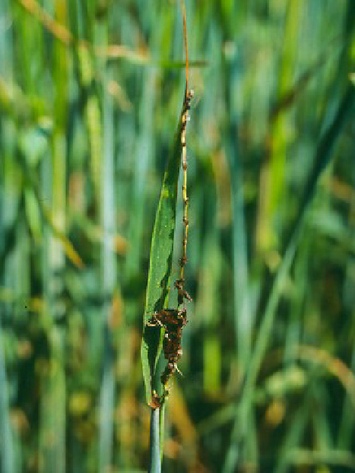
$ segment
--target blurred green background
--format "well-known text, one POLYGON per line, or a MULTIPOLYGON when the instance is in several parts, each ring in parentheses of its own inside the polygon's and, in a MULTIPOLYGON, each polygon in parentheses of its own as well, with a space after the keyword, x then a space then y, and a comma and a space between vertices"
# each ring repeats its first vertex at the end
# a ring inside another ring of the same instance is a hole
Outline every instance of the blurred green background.
MULTIPOLYGON (((188 133, 190 228, 186 288, 195 300, 188 305, 189 323, 184 332, 184 355, 179 365, 184 377, 176 375, 167 406, 163 472, 339 472, 355 470, 355 215, 354 116, 355 4, 353 0, 187 0, 187 12, 190 58, 190 84, 196 91, 188 133)), ((0 472, 105 473, 146 471, 148 462, 149 410, 145 404, 140 358, 140 344, 151 235, 164 169, 179 118, 185 83, 182 21, 179 0, 0 0, 0 472)), ((182 233, 182 204, 179 196, 174 272, 177 276, 182 233)))

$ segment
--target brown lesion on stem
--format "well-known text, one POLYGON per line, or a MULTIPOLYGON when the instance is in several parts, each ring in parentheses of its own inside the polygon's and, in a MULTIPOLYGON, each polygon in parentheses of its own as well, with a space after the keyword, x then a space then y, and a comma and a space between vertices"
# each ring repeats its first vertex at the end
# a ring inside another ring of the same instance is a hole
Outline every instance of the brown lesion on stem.
MULTIPOLYGON (((164 328, 163 350, 165 359, 167 360, 167 364, 161 376, 161 381, 164 386, 166 386, 171 376, 177 371, 179 372, 177 364, 182 355, 182 349, 181 344, 183 327, 187 324, 187 316, 186 309, 165 309, 153 314, 147 323, 148 326, 155 326, 164 328)), ((163 401, 158 396, 155 396, 154 403, 157 405, 163 401)), ((165 393, 166 396, 167 391, 165 393)))
POLYGON ((178 304, 181 305, 185 299, 190 302, 192 301, 192 299, 188 292, 184 289, 184 280, 179 279, 177 280, 176 280, 174 285, 175 287, 178 291, 178 304))
MULTIPOLYGON (((182 252, 182 256, 180 260, 180 279, 175 282, 175 286, 178 290, 178 302, 179 306, 183 303, 184 299, 191 301, 191 297, 187 293, 184 288, 184 268, 187 262, 187 247, 189 226, 188 209, 189 200, 187 194, 187 171, 188 165, 187 161, 186 140, 186 130, 189 119, 189 113, 191 106, 191 101, 193 97, 193 91, 188 89, 188 76, 186 76, 186 83, 185 96, 181 121, 182 121, 181 132, 182 158, 183 179, 182 188, 183 212, 183 231, 182 252)), ((186 44, 187 44, 186 37, 186 25, 184 20, 184 33, 186 52, 186 59, 188 64, 188 56, 186 44)))
POLYGON ((187 246, 189 226, 188 209, 189 200, 187 194, 187 171, 188 165, 187 161, 186 140, 186 132, 187 124, 190 120, 189 113, 191 106, 191 101, 194 95, 194 91, 189 89, 189 61, 188 44, 186 20, 186 9, 183 0, 181 0, 181 6, 183 18, 183 31, 184 45, 186 60, 186 82, 183 109, 181 119, 181 135, 182 157, 183 180, 182 189, 183 211, 183 231, 182 254, 180 261, 180 279, 174 282, 178 292, 178 303, 179 307, 183 303, 184 299, 191 300, 191 298, 184 289, 184 268, 187 262, 187 246))

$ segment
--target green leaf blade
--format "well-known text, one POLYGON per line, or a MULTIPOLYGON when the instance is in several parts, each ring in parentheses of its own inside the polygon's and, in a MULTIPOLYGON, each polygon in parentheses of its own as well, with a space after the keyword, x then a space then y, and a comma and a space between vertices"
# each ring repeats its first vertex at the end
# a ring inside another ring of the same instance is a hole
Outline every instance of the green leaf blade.
POLYGON ((156 375, 156 369, 161 349, 161 329, 157 327, 152 327, 145 325, 153 314, 168 306, 169 284, 172 265, 172 261, 175 225, 178 178, 181 164, 181 119, 174 139, 172 150, 164 176, 152 237, 148 278, 144 316, 144 327, 141 351, 142 364, 147 403, 152 404, 152 390, 160 391, 159 380, 156 375))

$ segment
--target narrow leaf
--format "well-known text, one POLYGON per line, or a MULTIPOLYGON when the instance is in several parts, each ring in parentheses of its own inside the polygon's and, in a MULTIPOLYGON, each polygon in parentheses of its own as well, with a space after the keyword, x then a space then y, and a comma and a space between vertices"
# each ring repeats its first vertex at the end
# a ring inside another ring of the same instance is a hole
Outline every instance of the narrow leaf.
POLYGON ((171 272, 176 210, 177 188, 181 159, 181 120, 180 120, 167 166, 164 176, 153 232, 151 247, 144 319, 144 328, 141 352, 147 403, 152 404, 152 385, 158 391, 159 384, 156 380, 156 367, 161 349, 161 329, 157 327, 152 327, 145 325, 151 315, 167 306, 169 289, 169 281, 171 272))

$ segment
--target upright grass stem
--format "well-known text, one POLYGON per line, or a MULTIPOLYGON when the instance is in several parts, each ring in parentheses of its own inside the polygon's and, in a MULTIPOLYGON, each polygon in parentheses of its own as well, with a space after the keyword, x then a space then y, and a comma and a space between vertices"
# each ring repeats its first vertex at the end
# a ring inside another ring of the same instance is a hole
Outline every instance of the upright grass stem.
POLYGON ((157 408, 155 409, 151 409, 150 432, 150 456, 149 473, 161 473, 161 452, 160 450, 161 442, 160 435, 161 437, 160 426, 160 416, 161 408, 157 408))
POLYGON ((181 339, 182 329, 186 322, 186 310, 167 309, 169 286, 172 264, 177 194, 177 188, 180 166, 182 160, 183 176, 182 194, 183 198, 183 237, 180 279, 175 282, 175 286, 178 291, 178 305, 182 304, 185 298, 190 299, 184 288, 184 269, 187 259, 188 214, 187 178, 186 132, 189 116, 190 104, 193 92, 188 89, 188 56, 186 22, 186 12, 182 1, 184 36, 184 42, 186 54, 186 85, 181 117, 174 143, 173 152, 169 159, 164 177, 153 233, 144 320, 144 327, 142 347, 142 355, 143 373, 146 390, 147 401, 151 408, 150 449, 150 462, 149 473, 161 472, 161 450, 163 446, 163 418, 167 383, 177 368, 177 362, 181 355, 181 339), (163 346, 167 363, 161 376, 158 367, 158 361, 163 346), (151 323, 152 317, 156 323, 151 323))

